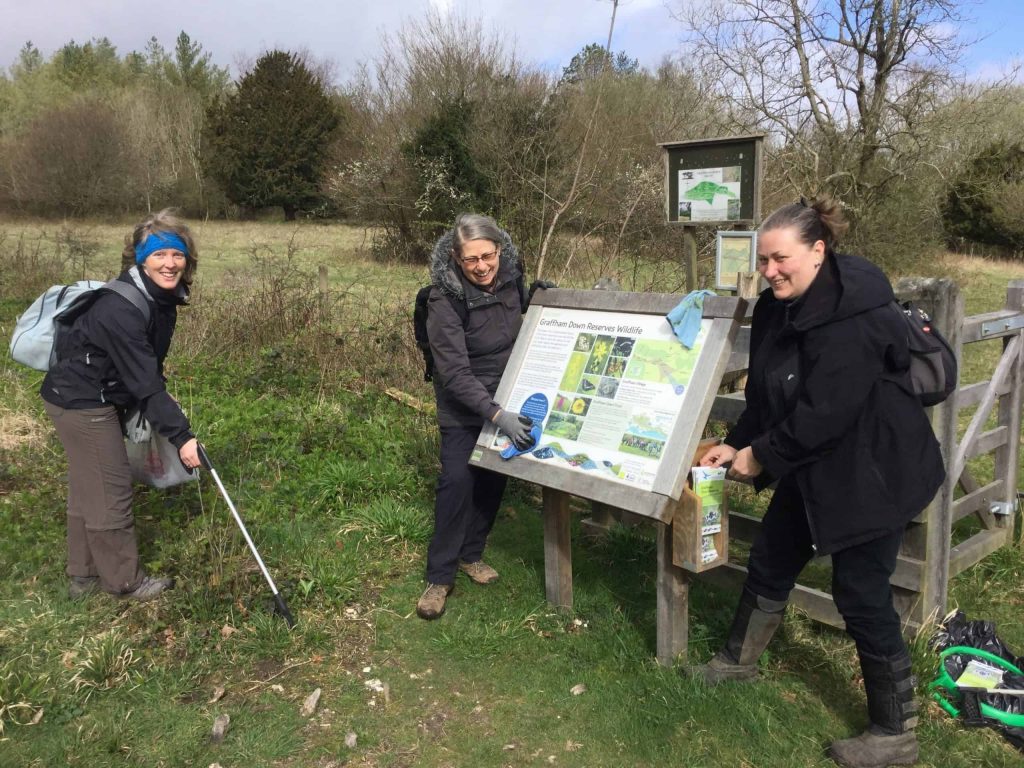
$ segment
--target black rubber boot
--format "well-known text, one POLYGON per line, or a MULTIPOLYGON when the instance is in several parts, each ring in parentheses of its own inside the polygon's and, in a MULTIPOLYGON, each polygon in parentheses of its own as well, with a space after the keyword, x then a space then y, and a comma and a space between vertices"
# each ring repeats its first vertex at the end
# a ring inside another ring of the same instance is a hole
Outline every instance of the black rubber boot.
POLYGON ((910 654, 905 650, 898 655, 889 657, 877 657, 863 652, 859 654, 866 692, 870 725, 868 729, 858 736, 833 742, 828 751, 829 756, 840 765, 850 768, 883 768, 894 765, 912 765, 918 760, 918 743, 914 729, 918 720, 914 694, 915 679, 912 673, 910 654))
POLYGON ((764 651, 782 621, 787 602, 771 600, 757 595, 744 587, 725 647, 706 664, 690 668, 689 674, 710 686, 729 681, 748 681, 756 679, 758 675, 757 661, 764 651))

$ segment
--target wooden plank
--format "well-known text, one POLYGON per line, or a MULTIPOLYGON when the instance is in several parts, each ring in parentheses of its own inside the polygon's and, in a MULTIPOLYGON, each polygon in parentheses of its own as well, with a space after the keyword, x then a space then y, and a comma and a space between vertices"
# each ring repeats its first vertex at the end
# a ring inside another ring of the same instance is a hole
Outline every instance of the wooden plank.
MULTIPOLYGON (((998 410, 998 423, 1007 429, 1007 442, 995 451, 995 477, 1003 479, 1004 487, 999 499, 1012 510, 1016 510, 1016 496, 1018 492, 1019 466, 1021 443, 1022 413, 1024 407, 1024 331, 1019 331, 1016 337, 1017 363, 1006 377, 1012 391, 1000 399, 998 410)), ((1007 293, 1007 309, 1024 312, 1024 280, 1017 279, 1009 283, 1007 293)), ((994 522, 997 526, 1014 529, 1014 514, 996 516, 994 522)), ((1008 339, 1004 344, 1004 355, 1008 354, 1011 345, 1008 339)))
POLYGON ((741 326, 734 342, 726 367, 726 372, 746 371, 749 366, 749 352, 750 330, 750 326, 741 326))
POLYGON ((992 312, 976 315, 965 319, 962 332, 963 343, 970 343, 992 339, 1010 337, 1021 332, 1019 327, 1013 327, 983 335, 982 330, 983 326, 1009 321, 1011 326, 1016 324, 1022 313, 1022 309, 1007 308, 992 312))
MULTIPOLYGON (((957 408, 961 411, 976 405, 981 402, 989 386, 990 382, 986 380, 962 386, 958 389, 957 398, 957 408)), ((1001 387, 997 387, 996 394, 1001 397, 1010 391, 1011 386, 1009 382, 1004 382, 1001 387)))
MULTIPOLYGON (((791 592, 790 603, 808 614, 812 619, 841 629, 845 627, 845 623, 837 610, 831 596, 827 593, 798 583, 791 592)), ((722 587, 740 589, 746 578, 747 568, 730 562, 722 567, 696 574, 699 580, 722 587)))
POLYGON ((963 471, 967 457, 986 422, 995 403, 998 389, 1007 381, 1008 377, 1018 364, 1017 356, 1021 346, 1021 337, 1018 333, 1007 346, 998 364, 987 389, 960 443, 955 457, 949 466, 951 467, 950 474, 956 478, 963 471))
POLYGON ((656 581, 657 589, 656 630, 657 634, 656 649, 657 661, 664 666, 671 666, 677 659, 685 661, 688 648, 688 609, 689 583, 687 574, 672 562, 673 536, 672 527, 658 523, 657 528, 657 572, 656 581))
MULTIPOLYGON (((570 289, 548 289, 536 292, 531 302, 531 308, 553 307, 598 311, 636 313, 655 315, 667 314, 684 298, 684 294, 663 294, 638 292, 570 289)), ((703 318, 715 318, 740 319, 747 313, 747 301, 735 297, 718 296, 706 298, 703 305, 703 318)))
POLYGON ((998 479, 982 487, 977 488, 956 500, 953 505, 953 521, 958 521, 976 512, 981 511, 987 512, 992 502, 998 500, 1000 491, 1005 487, 1003 479, 998 479))
POLYGON ((572 495, 627 510, 646 517, 665 522, 670 521, 672 500, 666 497, 640 490, 627 484, 590 476, 567 468, 531 460, 515 460, 511 462, 502 459, 498 452, 481 446, 492 444, 496 429, 493 425, 485 425, 477 444, 480 455, 472 459, 473 465, 510 475, 541 486, 556 488, 572 495))
POLYGON ((731 424, 735 423, 746 407, 744 392, 733 393, 716 395, 711 411, 709 415, 711 419, 722 421, 731 424))
POLYGON ((754 542, 761 525, 761 519, 740 513, 732 512, 729 515, 730 539, 739 540, 750 543, 754 542))
POLYGON ((989 453, 1008 444, 1009 436, 1009 429, 1004 425, 978 435, 972 446, 970 446, 966 454, 967 460, 989 453))
POLYGON ((920 592, 924 583, 925 565, 924 561, 901 554, 897 557, 897 563, 890 581, 894 585, 915 592, 920 592))
POLYGON ((999 549, 1009 542, 1012 530, 1005 528, 980 531, 970 538, 951 549, 949 572, 950 577, 957 575, 999 549))
POLYGON ((569 495, 544 486, 543 493, 545 581, 547 601, 557 607, 571 608, 573 603, 572 580, 569 495))
POLYGON ((761 139, 767 135, 763 132, 724 137, 719 137, 708 139, 696 139, 658 143, 656 146, 663 147, 678 147, 692 144, 707 145, 712 145, 720 143, 726 143, 737 142, 750 139, 761 139))

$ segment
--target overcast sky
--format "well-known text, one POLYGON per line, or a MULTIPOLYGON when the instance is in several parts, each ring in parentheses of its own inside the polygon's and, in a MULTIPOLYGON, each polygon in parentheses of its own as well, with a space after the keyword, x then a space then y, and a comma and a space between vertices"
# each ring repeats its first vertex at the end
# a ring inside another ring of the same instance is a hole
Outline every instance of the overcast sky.
MULTIPOLYGON (((169 50, 181 29, 213 55, 215 61, 236 73, 235 62, 250 61, 262 51, 273 48, 310 50, 315 56, 335 62, 339 80, 344 81, 354 72, 357 62, 372 59, 383 31, 397 31, 407 19, 422 18, 431 7, 443 12, 458 11, 483 20, 484 25, 513 39, 520 58, 559 71, 582 46, 594 42, 605 43, 611 10, 610 0, 321 0, 178 0, 166 3, 148 3, 141 0, 0 0, 0 69, 10 66, 23 44, 29 39, 47 56, 68 41, 85 42, 94 37, 108 37, 122 55, 132 50, 142 50, 153 35, 169 50)), ((1006 70, 1009 60, 1024 58, 1024 0, 965 0, 962 5, 976 20, 965 36, 986 38, 971 49, 966 65, 970 74, 986 77, 1006 70)), ((638 59, 643 66, 651 67, 678 51, 681 29, 667 8, 685 0, 622 0, 617 16, 612 48, 638 59)))

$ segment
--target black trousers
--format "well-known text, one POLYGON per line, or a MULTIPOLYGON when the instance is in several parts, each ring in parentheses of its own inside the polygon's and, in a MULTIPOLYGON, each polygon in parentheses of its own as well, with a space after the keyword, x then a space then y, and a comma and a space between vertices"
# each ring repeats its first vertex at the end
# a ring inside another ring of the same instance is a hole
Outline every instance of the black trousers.
MULTIPOLYGON (((902 537, 902 529, 890 534, 832 553, 832 592, 835 603, 846 624, 846 630, 856 643, 858 651, 885 657, 894 656, 905 650, 899 616, 894 608, 890 579, 895 567, 902 537)), ((787 478, 779 482, 750 553, 746 586, 754 593, 772 600, 787 600, 799 574, 814 554, 805 504, 795 480, 787 478)))
POLYGON ((493 526, 507 481, 505 476, 467 465, 469 458, 480 432, 480 427, 441 427, 440 451, 441 469, 436 488, 434 533, 428 549, 426 576, 427 582, 435 584, 453 584, 459 561, 475 562, 481 559, 490 530, 493 526))

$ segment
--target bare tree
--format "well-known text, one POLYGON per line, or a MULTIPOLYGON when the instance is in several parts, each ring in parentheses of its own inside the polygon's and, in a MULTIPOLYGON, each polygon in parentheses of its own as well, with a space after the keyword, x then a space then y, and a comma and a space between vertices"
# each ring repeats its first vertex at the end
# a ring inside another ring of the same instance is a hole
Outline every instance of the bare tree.
POLYGON ((959 82, 958 63, 967 44, 959 35, 962 3, 951 0, 714 0, 704 3, 688 3, 676 13, 691 35, 690 54, 703 70, 714 75, 739 119, 768 128, 782 140, 779 168, 792 190, 815 191, 808 186, 841 195, 854 207, 882 193, 890 182, 903 177, 922 156, 922 136, 951 85, 959 82))

